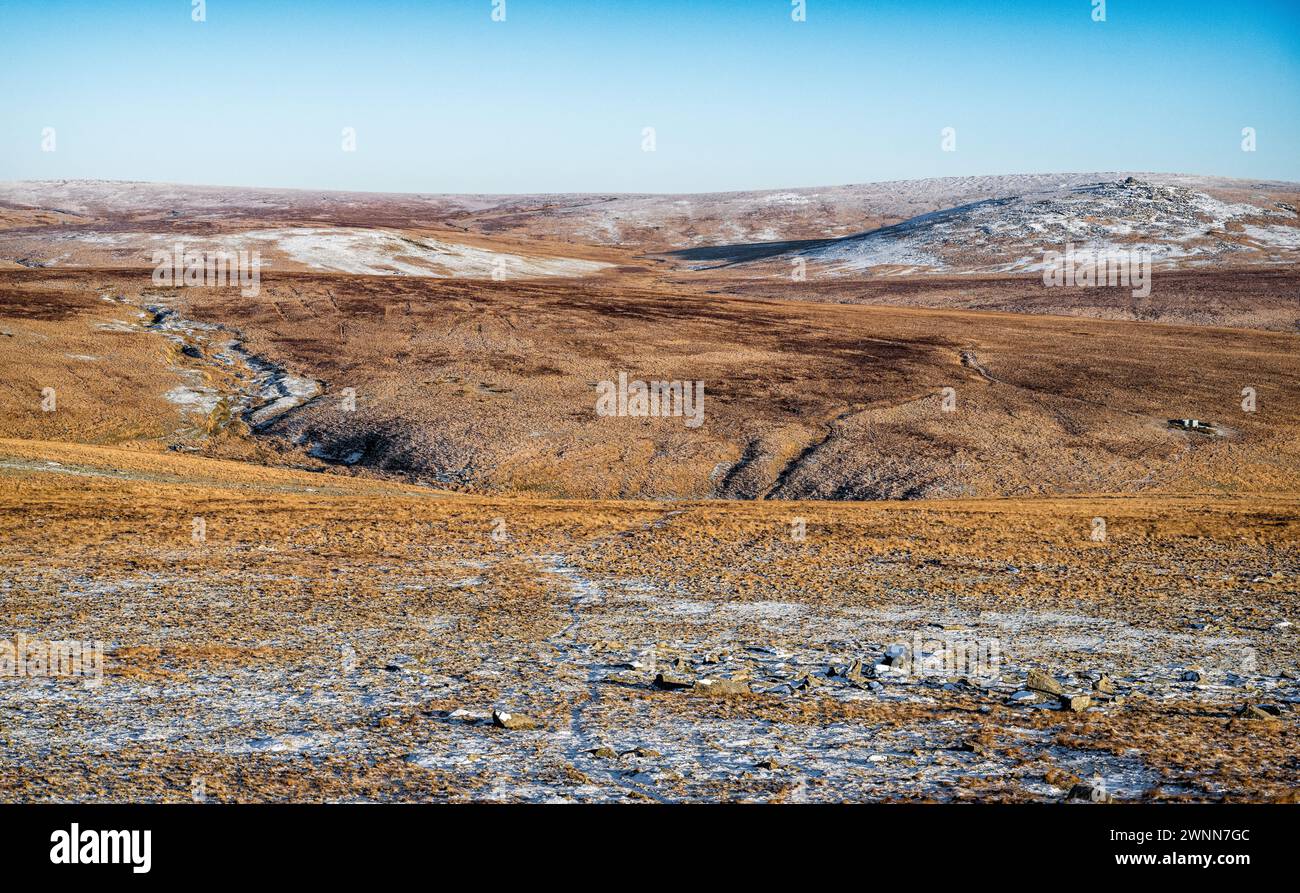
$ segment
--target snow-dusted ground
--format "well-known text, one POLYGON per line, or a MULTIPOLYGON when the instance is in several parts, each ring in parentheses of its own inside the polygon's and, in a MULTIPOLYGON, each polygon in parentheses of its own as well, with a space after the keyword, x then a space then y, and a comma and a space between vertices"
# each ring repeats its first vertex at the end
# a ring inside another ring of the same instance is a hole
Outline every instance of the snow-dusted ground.
MULTIPOLYGON (((303 268, 360 275, 392 275, 512 279, 519 278, 588 275, 609 267, 608 263, 561 257, 531 257, 405 234, 401 231, 347 227, 284 227, 208 236, 198 236, 160 232, 42 231, 37 238, 45 245, 59 245, 59 253, 45 252, 40 258, 41 266, 80 266, 103 253, 150 263, 153 251, 173 252, 178 244, 184 252, 258 252, 263 269, 303 268), (80 259, 68 249, 81 250, 80 259)), ((33 254, 33 234, 25 233, 12 243, 0 233, 0 256, 33 254)))
POLYGON ((277 251, 310 268, 363 275, 391 274, 485 278, 514 278, 552 276, 578 276, 594 273, 611 265, 605 263, 568 258, 528 257, 426 238, 408 237, 398 232, 350 228, 284 229, 256 230, 220 238, 231 245, 258 251, 258 246, 277 251))
POLYGON ((813 247, 793 249, 787 254, 825 265, 831 273, 861 272, 872 268, 901 266, 939 271, 1029 272, 1042 269, 1046 252, 1080 251, 1144 251, 1156 262, 1194 261, 1267 260, 1294 263, 1300 260, 1300 227, 1295 212, 1283 207, 1224 201, 1186 187, 1128 180, 1042 189, 1013 197, 989 199, 921 215, 899 224, 813 247))
MULTIPOLYGON (((474 239, 518 236, 626 248, 652 253, 822 239, 839 241, 824 246, 790 245, 788 255, 800 254, 834 272, 868 270, 1030 271, 1047 250, 1063 250, 1068 240, 1080 248, 1147 248, 1157 260, 1195 266, 1225 262, 1291 263, 1300 249, 1299 184, 1174 174, 1095 172, 934 178, 837 186, 691 194, 436 195, 320 192, 90 181, 0 182, 0 203, 14 209, 78 215, 80 226, 36 224, 0 230, 0 260, 33 267, 81 264, 86 259, 120 261, 179 240, 189 247, 262 249, 265 263, 352 273, 469 277, 580 276, 600 270, 606 264, 566 257, 531 257, 461 244, 454 237, 422 238, 411 233, 454 230, 476 234, 474 239), (195 236, 196 227, 206 223, 225 235, 195 236)), ((706 258, 703 266, 754 260, 754 254, 706 258)))

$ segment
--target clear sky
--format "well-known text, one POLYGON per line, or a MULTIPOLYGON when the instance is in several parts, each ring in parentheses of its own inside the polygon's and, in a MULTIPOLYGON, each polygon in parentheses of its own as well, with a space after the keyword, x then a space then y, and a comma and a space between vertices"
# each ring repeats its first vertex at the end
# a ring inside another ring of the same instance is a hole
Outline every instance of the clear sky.
POLYGON ((791 0, 506 0, 505 22, 492 21, 493 0, 314 0, 209 0, 204 23, 191 21, 191 0, 0 0, 0 179, 87 177, 236 185, 435 192, 698 191, 826 185, 929 176, 1125 169, 1300 180, 1300 0, 1108 0, 1105 23, 1092 21, 1092 0, 806 0, 806 22, 793 22, 791 0), (956 152, 941 151, 941 129, 956 128, 956 152), (1256 130, 1256 152, 1242 152, 1242 127, 1256 130), (356 128, 356 152, 341 151, 344 127, 356 128), (656 151, 642 151, 644 127, 655 127, 656 151), (42 130, 55 128, 55 151, 42 151, 42 130))

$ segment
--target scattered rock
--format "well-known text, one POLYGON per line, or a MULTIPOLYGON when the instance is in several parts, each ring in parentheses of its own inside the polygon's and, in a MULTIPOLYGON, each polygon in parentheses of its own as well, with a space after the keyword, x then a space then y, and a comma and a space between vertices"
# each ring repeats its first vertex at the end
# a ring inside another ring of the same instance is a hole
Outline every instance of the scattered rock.
POLYGON ((1061 697, 1061 708, 1076 713, 1086 711, 1091 705, 1091 698, 1087 695, 1066 695, 1061 697))
POLYGON ((821 679, 811 674, 805 673, 791 681, 792 690, 810 690, 823 684, 821 679))
POLYGON ((692 688, 695 684, 693 680, 688 677, 674 674, 667 672, 662 672, 656 675, 654 683, 655 687, 666 690, 679 690, 692 688))
POLYGON ((657 758, 661 756, 660 752, 656 750, 642 746, 623 752, 623 755, 632 755, 641 758, 657 758))
POLYGON ((1187 682, 1197 682, 1201 681, 1201 677, 1200 673, 1194 670, 1186 670, 1180 677, 1180 681, 1187 682))
POLYGON ((751 693, 750 685, 745 681, 733 679, 705 678, 695 683, 695 690, 708 695, 716 696, 739 695, 747 695, 751 693))
POLYGON ((1025 684, 1028 689, 1060 697, 1065 694, 1064 688, 1049 674, 1043 670, 1030 670, 1025 684))
POLYGON ((1267 720, 1273 720, 1277 718, 1280 713, 1279 709, 1271 705, 1256 705, 1248 703, 1242 706, 1235 716, 1244 719, 1267 720))
POLYGON ((513 731, 535 729, 538 724, 534 719, 525 715, 496 710, 492 714, 493 726, 513 731))
POLYGON ((859 684, 863 683, 870 677, 871 673, 868 667, 859 659, 856 659, 844 670, 843 677, 852 683, 859 684))
POLYGON ((646 680, 642 677, 630 672, 620 672, 606 675, 602 681, 610 683, 636 687, 642 685, 646 680))
POLYGON ((1104 785, 1080 782, 1072 787, 1067 795, 1067 800, 1106 803, 1113 802, 1112 796, 1105 790, 1104 785))
POLYGON ((849 665, 833 664, 828 667, 827 676, 844 679, 854 682, 864 681, 869 675, 866 667, 860 659, 854 659, 849 665))

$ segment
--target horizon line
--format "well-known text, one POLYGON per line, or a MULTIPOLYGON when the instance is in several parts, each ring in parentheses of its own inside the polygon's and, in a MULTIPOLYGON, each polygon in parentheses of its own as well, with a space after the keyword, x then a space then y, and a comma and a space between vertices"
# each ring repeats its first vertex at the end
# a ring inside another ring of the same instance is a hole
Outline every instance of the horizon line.
POLYGON ((1300 180, 1237 177, 1228 175, 1184 172, 1118 169, 1114 170, 1096 170, 994 173, 901 178, 812 185, 764 187, 705 191, 678 191, 648 192, 605 190, 534 191, 514 192, 460 192, 406 191, 289 186, 279 186, 84 177, 15 179, 0 180, 0 187, 13 185, 74 184, 103 184, 156 186, 211 189, 237 189, 274 192, 331 193, 390 196, 463 196, 486 197, 608 195, 635 197, 734 195, 753 193, 847 188, 898 183, 911 183, 927 181, 992 179, 1018 177, 1043 177, 1093 175, 1109 175, 1179 177, 1228 180, 1245 183, 1294 185, 1300 187, 1300 180))

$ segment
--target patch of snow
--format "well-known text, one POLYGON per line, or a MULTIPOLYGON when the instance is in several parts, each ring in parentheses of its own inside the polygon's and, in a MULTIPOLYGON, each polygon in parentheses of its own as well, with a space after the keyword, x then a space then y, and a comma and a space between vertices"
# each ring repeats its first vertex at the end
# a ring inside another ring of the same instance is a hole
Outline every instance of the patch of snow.
POLYGON ((1264 227, 1251 224, 1244 224, 1241 231, 1248 237, 1261 245, 1268 247, 1277 247, 1289 250, 1300 250, 1300 227, 1284 226, 1272 226, 1264 227))
POLYGON ((164 394, 164 398, 169 402, 182 406, 187 414, 208 414, 215 410, 220 400, 220 395, 216 390, 208 387, 195 387, 182 385, 171 389, 164 394))

